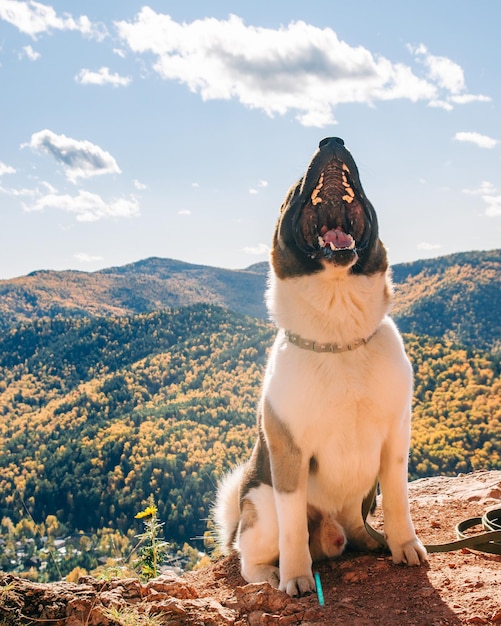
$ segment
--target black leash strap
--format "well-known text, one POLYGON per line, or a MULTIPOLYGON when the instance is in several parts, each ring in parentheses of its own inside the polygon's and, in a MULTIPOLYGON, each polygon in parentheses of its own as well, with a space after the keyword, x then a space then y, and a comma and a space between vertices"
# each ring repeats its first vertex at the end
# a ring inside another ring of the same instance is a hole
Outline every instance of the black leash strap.
MULTIPOLYGON (((501 554, 501 509, 491 509, 482 516, 468 519, 461 522, 456 525, 456 534, 458 539, 454 541, 442 544, 432 544, 424 546, 429 553, 456 551, 465 548, 487 553, 497 554, 501 554), (465 531, 480 525, 485 531, 478 534, 466 536, 465 531)), ((377 490, 377 482, 370 493, 367 495, 362 504, 362 514, 366 530, 382 547, 389 549, 384 535, 380 532, 374 529, 367 521, 367 517, 375 499, 377 490)))

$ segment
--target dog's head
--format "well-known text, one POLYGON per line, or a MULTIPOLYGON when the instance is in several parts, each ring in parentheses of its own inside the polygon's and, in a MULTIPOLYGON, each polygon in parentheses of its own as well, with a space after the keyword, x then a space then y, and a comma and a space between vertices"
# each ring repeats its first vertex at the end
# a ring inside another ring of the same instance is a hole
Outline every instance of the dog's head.
POLYGON ((304 175, 290 190, 283 205, 275 232, 272 256, 272 264, 277 276, 284 278, 314 273, 323 270, 329 263, 354 274, 369 274, 385 271, 387 267, 386 251, 378 236, 378 226, 375 210, 363 191, 357 167, 351 155, 340 138, 327 138, 322 140, 304 175))

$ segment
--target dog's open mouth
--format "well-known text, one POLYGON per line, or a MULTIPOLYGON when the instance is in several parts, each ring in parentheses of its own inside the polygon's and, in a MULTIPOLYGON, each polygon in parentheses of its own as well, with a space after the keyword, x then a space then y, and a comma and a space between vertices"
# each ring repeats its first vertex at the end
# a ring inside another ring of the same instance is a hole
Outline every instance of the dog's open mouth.
POLYGON ((365 213, 361 198, 357 191, 358 186, 353 180, 348 166, 343 162, 333 159, 327 163, 320 173, 312 192, 307 199, 301 212, 299 223, 301 235, 312 258, 334 260, 337 256, 339 261, 356 253, 356 249, 364 245, 365 234, 367 226, 365 213))
POLYGON ((341 138, 329 137, 320 141, 318 150, 314 153, 303 176, 291 187, 281 208, 280 216, 274 236, 274 245, 272 251, 272 261, 275 272, 281 277, 297 276, 325 270, 329 265, 358 274, 385 270, 387 266, 386 252, 379 238, 376 212, 364 192, 355 161, 341 138))

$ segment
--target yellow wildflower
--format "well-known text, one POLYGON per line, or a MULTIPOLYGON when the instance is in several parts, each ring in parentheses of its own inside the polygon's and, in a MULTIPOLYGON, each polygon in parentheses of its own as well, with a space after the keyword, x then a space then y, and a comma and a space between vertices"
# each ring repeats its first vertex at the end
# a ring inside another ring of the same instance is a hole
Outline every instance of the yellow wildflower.
POLYGON ((135 515, 136 520, 137 519, 141 519, 146 517, 150 517, 154 516, 157 512, 158 510, 156 506, 155 505, 151 505, 147 507, 147 508, 140 512, 135 515))

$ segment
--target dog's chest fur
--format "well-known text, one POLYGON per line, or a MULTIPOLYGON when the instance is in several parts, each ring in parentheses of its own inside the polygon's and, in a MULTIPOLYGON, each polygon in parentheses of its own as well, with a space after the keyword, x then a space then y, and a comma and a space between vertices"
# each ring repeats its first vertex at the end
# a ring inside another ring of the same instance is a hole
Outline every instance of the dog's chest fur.
MULTIPOLYGON (((356 484, 356 496, 370 488, 379 470, 381 449, 389 431, 402 416, 402 406, 410 405, 412 378, 410 367, 399 335, 391 320, 386 316, 390 303, 390 289, 385 272, 368 276, 354 276, 327 266, 324 272, 303 277, 283 280, 272 277, 268 294, 268 307, 280 329, 270 356, 263 386, 263 397, 271 406, 278 419, 282 421, 301 452, 301 457, 311 459, 315 471, 310 471, 308 487, 308 502, 322 509, 332 507, 332 501, 342 508, 345 497, 353 497, 353 488, 356 484), (320 353, 301 349, 289 342, 284 334, 285 329, 309 339, 346 345, 356 339, 368 338, 377 331, 367 344, 354 350, 340 353, 320 353)), ((264 424, 265 436, 270 437, 264 424)))

